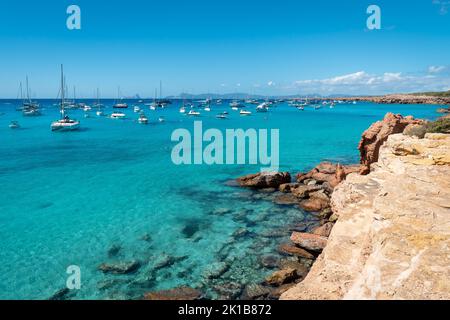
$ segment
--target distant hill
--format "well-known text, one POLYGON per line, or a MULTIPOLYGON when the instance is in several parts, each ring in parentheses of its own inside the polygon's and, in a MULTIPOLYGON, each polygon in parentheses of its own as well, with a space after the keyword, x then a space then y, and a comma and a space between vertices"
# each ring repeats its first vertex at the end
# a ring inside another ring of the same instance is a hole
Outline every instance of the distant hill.
POLYGON ((441 92, 429 92, 415 93, 411 95, 414 95, 418 96, 421 95, 427 96, 444 97, 450 97, 450 89, 449 91, 441 92))

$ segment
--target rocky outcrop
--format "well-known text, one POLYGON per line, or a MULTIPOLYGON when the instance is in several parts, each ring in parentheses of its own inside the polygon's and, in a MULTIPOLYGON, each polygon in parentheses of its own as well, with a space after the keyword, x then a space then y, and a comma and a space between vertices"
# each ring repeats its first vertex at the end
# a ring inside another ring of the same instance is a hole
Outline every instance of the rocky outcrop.
POLYGON ((157 291, 148 293, 144 295, 144 300, 197 300, 202 297, 202 293, 198 290, 192 288, 186 287, 177 288, 166 290, 157 291))
POLYGON ((450 135, 434 134, 427 134, 423 140, 399 134, 390 136, 379 151, 378 162, 371 164, 371 172, 367 175, 349 174, 345 181, 337 186, 332 195, 331 204, 334 214, 338 219, 332 230, 325 247, 304 280, 282 294, 280 299, 450 299, 450 135))
POLYGON ((277 188, 282 184, 291 183, 291 177, 289 172, 261 172, 263 173, 252 174, 241 177, 237 179, 238 184, 242 187, 254 188, 254 189, 277 188))
POLYGON ((377 96, 356 97, 344 98, 328 98, 325 100, 333 100, 352 101, 371 102, 381 104, 419 104, 442 105, 450 105, 450 97, 425 95, 403 94, 391 94, 393 95, 377 96))
POLYGON ((295 244, 305 249, 312 251, 320 251, 324 249, 327 243, 327 238, 316 234, 305 233, 297 232, 293 232, 290 239, 295 244))
POLYGON ((388 112, 382 121, 379 121, 371 125, 363 134, 358 146, 360 153, 360 160, 362 167, 360 171, 361 174, 368 174, 370 171, 370 165, 373 163, 378 161, 380 147, 387 141, 389 135, 393 134, 402 133, 408 125, 415 124, 423 124, 423 120, 416 120, 411 117, 403 117, 400 115, 395 115, 388 112))

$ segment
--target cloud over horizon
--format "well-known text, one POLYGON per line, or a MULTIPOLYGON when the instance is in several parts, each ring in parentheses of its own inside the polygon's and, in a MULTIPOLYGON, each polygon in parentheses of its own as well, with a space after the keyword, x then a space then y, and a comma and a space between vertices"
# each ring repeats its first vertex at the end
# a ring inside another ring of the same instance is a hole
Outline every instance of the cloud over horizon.
POLYGON ((361 71, 329 78, 319 79, 298 80, 294 82, 293 87, 304 93, 333 94, 375 94, 404 93, 426 91, 445 91, 450 90, 450 68, 447 66, 430 66, 427 71, 415 74, 405 74, 401 72, 386 72, 382 74, 371 74, 365 71, 361 71))

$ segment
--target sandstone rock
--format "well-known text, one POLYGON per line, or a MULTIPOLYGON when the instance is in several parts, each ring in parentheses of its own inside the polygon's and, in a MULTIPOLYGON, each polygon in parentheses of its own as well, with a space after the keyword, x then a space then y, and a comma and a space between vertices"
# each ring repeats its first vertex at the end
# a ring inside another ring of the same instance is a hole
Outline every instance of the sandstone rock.
POLYGON ((287 268, 287 269, 280 270, 273 273, 269 276, 266 279, 266 283, 273 286, 279 286, 289 282, 292 282, 299 277, 298 276, 297 274, 296 269, 291 268, 287 268))
POLYGON ((304 210, 310 212, 318 212, 327 208, 330 206, 330 201, 319 198, 311 198, 300 202, 299 206, 304 210))
POLYGON ((333 223, 329 222, 321 226, 314 229, 312 233, 323 237, 329 237, 329 236, 334 225, 333 223))
POLYGON ((290 238, 292 242, 301 247, 308 250, 315 251, 320 251, 324 249, 327 243, 327 239, 324 237, 314 234, 307 233, 293 232, 290 238))
POLYGON ((285 284, 273 289, 270 293, 268 297, 268 299, 278 300, 283 293, 295 286, 295 283, 287 283, 289 284, 285 284))
POLYGON ((415 120, 411 118, 404 118, 400 115, 395 115, 391 113, 387 113, 383 120, 375 123, 368 129, 363 134, 358 147, 360 154, 360 161, 363 166, 360 173, 363 174, 368 174, 370 171, 370 165, 378 161, 380 148, 388 139, 389 135, 393 134, 402 133, 409 124, 423 124, 423 120, 415 120))
POLYGON ((292 178, 288 172, 279 172, 275 173, 269 172, 262 172, 264 173, 251 174, 237 179, 238 184, 243 187, 247 187, 256 189, 273 188, 278 188, 281 184, 290 183, 292 178))
POLYGON ((125 262, 111 263, 113 264, 108 263, 104 263, 99 266, 98 269, 105 273, 120 274, 128 274, 134 272, 138 270, 141 264, 137 261, 131 261, 129 262, 125 262))
POLYGON ((198 290, 192 288, 186 287, 177 288, 166 290, 157 291, 148 293, 144 295, 144 300, 197 300, 202 297, 202 293, 198 290))
POLYGON ((291 192, 292 189, 297 187, 300 185, 297 183, 284 183, 286 184, 281 184, 279 187, 279 191, 284 193, 288 193, 291 192))
POLYGON ((284 259, 280 261, 279 265, 280 269, 288 269, 290 268, 295 269, 297 274, 299 278, 304 279, 309 271, 307 266, 303 263, 302 263, 297 260, 294 260, 284 259))
POLYGON ((426 300, 450 300, 450 279, 449 275, 450 255, 450 239, 449 235, 450 215, 450 164, 437 164, 436 160, 450 154, 450 134, 440 140, 412 138, 402 134, 390 135, 380 150, 378 161, 372 165, 372 171, 367 175, 350 174, 334 191, 331 202, 334 214, 339 219, 334 226, 325 248, 319 256, 304 280, 282 294, 280 299, 296 299, 333 300, 337 299, 426 300), (393 151, 399 148, 407 149, 413 144, 420 153, 413 155, 395 155, 393 151), (417 164, 422 160, 431 160, 428 164, 417 164))
POLYGON ((321 190, 322 188, 321 186, 313 185, 299 185, 298 187, 291 189, 291 193, 298 198, 301 199, 308 197, 310 193, 312 193, 321 190))
POLYGON ((308 259, 314 259, 314 255, 303 249, 289 244, 281 244, 278 249, 280 253, 296 256, 301 257, 308 259))

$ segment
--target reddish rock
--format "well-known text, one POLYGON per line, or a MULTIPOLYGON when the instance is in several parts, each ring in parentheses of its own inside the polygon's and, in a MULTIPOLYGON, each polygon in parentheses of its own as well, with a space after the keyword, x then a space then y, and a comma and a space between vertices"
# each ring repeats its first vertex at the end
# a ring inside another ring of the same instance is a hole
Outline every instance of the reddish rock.
POLYGON ((300 257, 308 259, 314 259, 314 255, 303 249, 289 244, 281 244, 278 249, 281 253, 291 255, 300 257))
POLYGON ((279 187, 279 191, 284 193, 288 193, 292 191, 291 190, 296 188, 300 185, 297 183, 284 183, 286 184, 281 184, 279 187))
POLYGON ((273 286, 279 286, 287 283, 292 282, 298 278, 297 274, 296 269, 292 268, 288 268, 286 269, 280 270, 273 273, 266 278, 266 283, 273 286))
POLYGON ((311 185, 300 185, 297 187, 292 189, 291 192, 293 195, 300 199, 302 199, 307 197, 312 193, 321 190, 322 188, 321 186, 311 185))
POLYGON ((187 287, 179 287, 173 289, 157 291, 148 293, 144 295, 144 300, 197 300, 201 298, 202 294, 201 292, 195 289, 187 287))
POLYGON ((328 238, 334 225, 333 223, 329 222, 321 226, 316 228, 312 231, 313 234, 328 238))
POLYGON ((324 249, 327 243, 327 238, 314 234, 307 233, 293 232, 290 239, 294 243, 299 246, 308 250, 315 251, 320 251, 324 249))
POLYGON ((252 174, 241 177, 237 179, 238 184, 242 187, 246 187, 258 189, 273 188, 278 188, 280 185, 291 182, 291 177, 289 172, 278 172, 274 173, 270 172, 264 172, 262 173, 252 174))
POLYGON ((300 202, 299 207, 304 210, 308 212, 317 212, 321 211, 330 207, 330 201, 329 199, 317 198, 311 198, 300 202))
POLYGON ((395 115, 392 113, 387 113, 383 120, 372 124, 363 134, 358 147, 360 154, 360 161, 362 165, 360 172, 362 174, 368 174, 370 171, 370 165, 378 161, 379 151, 382 145, 386 142, 389 135, 393 134, 402 133, 409 124, 423 124, 423 120, 416 120, 411 117, 403 117, 400 115, 395 115))

